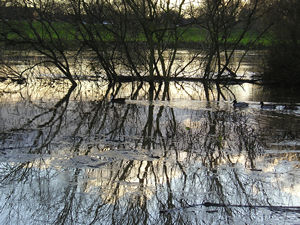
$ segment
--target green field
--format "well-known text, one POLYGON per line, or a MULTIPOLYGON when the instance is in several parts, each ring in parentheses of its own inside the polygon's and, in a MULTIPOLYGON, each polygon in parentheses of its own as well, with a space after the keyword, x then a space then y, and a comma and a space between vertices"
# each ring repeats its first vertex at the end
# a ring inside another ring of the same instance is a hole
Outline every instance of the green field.
MULTIPOLYGON (((96 24, 91 25, 85 24, 78 26, 68 23, 59 22, 43 23, 35 21, 30 23, 17 21, 10 21, 9 24, 0 22, 0 31, 2 42, 4 38, 9 41, 24 42, 37 42, 41 41, 49 43, 50 42, 66 44, 79 42, 85 40, 99 42, 129 41, 132 42, 148 42, 145 33, 141 30, 130 30, 125 34, 119 32, 117 26, 110 25, 96 24)), ((154 28, 150 37, 154 43, 158 43, 160 41, 166 43, 174 43, 176 39, 181 44, 201 43, 206 44, 210 43, 209 35, 207 31, 195 26, 188 27, 177 27, 166 32, 157 29, 157 32, 154 28)), ((238 47, 245 47, 251 44, 254 46, 266 47, 270 45, 272 39, 270 33, 260 37, 258 33, 253 31, 248 32, 239 42, 240 36, 242 31, 236 30, 223 41, 221 33, 219 36, 219 44, 221 44, 229 46, 238 43, 238 47)))

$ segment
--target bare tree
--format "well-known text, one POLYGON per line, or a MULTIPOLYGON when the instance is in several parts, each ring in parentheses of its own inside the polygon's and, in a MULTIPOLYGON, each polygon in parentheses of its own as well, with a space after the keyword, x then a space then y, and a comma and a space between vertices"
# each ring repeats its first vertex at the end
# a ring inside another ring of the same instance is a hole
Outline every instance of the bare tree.
POLYGON ((62 20, 66 18, 63 15, 61 4, 57 4, 55 0, 29 2, 20 0, 20 1, 17 0, 12 2, 12 6, 5 9, 11 13, 14 13, 11 18, 2 18, 2 26, 4 26, 3 32, 1 34, 1 39, 11 46, 23 51, 34 50, 45 57, 45 59, 31 66, 32 67, 39 65, 45 64, 45 63, 54 65, 75 87, 76 83, 74 79, 74 75, 71 70, 70 60, 67 52, 70 39, 68 34, 69 26, 62 20))
POLYGON ((267 60, 267 67, 264 74, 263 78, 266 83, 272 83, 290 85, 299 85, 300 83, 299 73, 300 69, 300 56, 299 52, 300 48, 299 42, 300 32, 299 18, 300 14, 300 2, 292 0, 284 1, 279 0, 277 1, 273 1, 272 7, 270 13, 265 21, 274 23, 274 25, 271 33, 273 38, 272 43, 267 60))
MULTIPOLYGON (((196 25, 203 29, 206 36, 205 44, 207 49, 205 59, 203 62, 204 72, 204 78, 208 79, 214 77, 219 80, 226 75, 235 76, 239 66, 236 68, 231 68, 231 62, 235 51, 241 47, 246 50, 245 55, 248 49, 256 42, 269 27, 268 25, 264 28, 246 44, 242 47, 242 42, 245 37, 251 35, 251 33, 258 20, 262 17, 263 13, 260 9, 258 0, 256 0, 246 3, 240 0, 231 0, 227 1, 223 0, 218 1, 212 0, 205 0, 198 8, 194 9, 192 16, 195 18, 196 25)), ((242 56, 240 60, 244 60, 242 56)))
POLYGON ((180 38, 185 30, 178 26, 185 13, 183 9, 184 0, 180 1, 175 5, 170 2, 146 0, 134 1, 129 0, 123 1, 116 0, 112 1, 71 1, 72 5, 73 13, 76 19, 76 26, 79 37, 96 55, 98 66, 106 73, 106 77, 110 80, 123 80, 125 76, 129 76, 136 80, 145 80, 150 81, 156 79, 167 79, 172 76, 176 76, 186 69, 189 63, 196 58, 192 56, 190 61, 184 65, 179 66, 174 63, 176 59, 180 38))
MULTIPOLYGON (((258 10, 258 0, 254 0, 249 3, 240 0, 218 1, 207 0, 201 3, 192 5, 190 9, 186 7, 185 0, 176 1, 176 3, 170 1, 152 0, 94 0, 90 1, 80 0, 70 0, 62 2, 54 0, 28 2, 20 0, 15 0, 14 4, 25 12, 17 14, 14 20, 4 21, 5 31, 1 36, 11 45, 28 46, 44 56, 45 60, 39 63, 51 63, 59 69, 61 73, 75 85, 76 72, 72 70, 71 58, 75 58, 85 50, 91 50, 90 69, 98 76, 106 79, 111 82, 120 81, 167 81, 187 74, 191 75, 191 70, 198 71, 192 63, 199 59, 199 64, 204 68, 196 78, 193 74, 193 79, 206 80, 216 79, 219 81, 228 75, 234 77, 238 68, 231 67, 231 61, 235 51, 239 48, 243 39, 250 33, 253 26, 262 13, 258 10), (184 41, 184 37, 189 29, 196 27, 201 30, 206 37, 205 41, 196 44, 200 46, 196 51, 191 51, 189 58, 181 63, 176 62, 181 45, 184 41), (70 54, 69 48, 76 51, 70 54)), ((266 30, 262 30, 257 37, 246 45, 246 51, 266 30)))

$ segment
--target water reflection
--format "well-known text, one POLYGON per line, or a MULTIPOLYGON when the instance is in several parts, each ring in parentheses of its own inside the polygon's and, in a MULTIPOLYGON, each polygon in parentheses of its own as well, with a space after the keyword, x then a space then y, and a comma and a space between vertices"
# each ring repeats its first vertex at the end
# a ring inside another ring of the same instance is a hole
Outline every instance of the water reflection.
MULTIPOLYGON (((61 99, 64 95, 68 88, 68 83, 66 75, 55 66, 47 61, 44 56, 32 51, 22 51, 2 50, 0 73, 0 97, 1 101, 19 101, 24 98, 33 101, 47 101, 55 99, 61 99)), ((203 84, 177 82, 168 84, 167 87, 159 84, 154 85, 154 94, 153 99, 187 99, 217 101, 226 100, 232 100, 236 98, 241 101, 247 101, 258 102, 262 101, 282 103, 295 103, 300 102, 300 96, 297 89, 275 88, 264 87, 247 83, 239 85, 217 84, 203 84), (168 96, 162 97, 162 90, 168 88, 168 96)), ((89 51, 85 51, 78 55, 77 52, 67 51, 66 56, 69 64, 68 69, 68 73, 80 87, 73 92, 78 92, 72 96, 80 95, 82 99, 91 100, 97 100, 102 98, 106 90, 110 88, 108 83, 103 78, 103 71, 98 67, 94 61, 95 56, 89 51)), ((229 67, 236 72, 238 78, 255 79, 259 78, 263 64, 262 59, 265 54, 265 51, 251 51, 235 50, 229 67)), ((201 63, 204 57, 193 50, 180 49, 174 60, 174 70, 171 76, 202 77, 204 72, 201 63), (194 55, 198 55, 192 63, 188 63, 194 55)), ((150 88, 146 83, 141 88, 140 83, 130 83, 125 85, 121 85, 118 90, 112 91, 122 97, 126 97, 130 99, 152 99, 148 92, 150 88)), ((115 69, 119 74, 130 75, 130 72, 124 68, 115 69)), ((144 70, 141 74, 145 74, 144 70)))
POLYGON ((135 85, 130 94, 131 100, 124 104, 111 104, 108 97, 123 95, 122 87, 118 86, 104 88, 97 92, 98 99, 91 99, 73 89, 66 90, 56 101, 34 101, 30 98, 10 103, 6 101, 1 102, 1 118, 0 181, 1 195, 0 199, 1 211, 0 220, 2 224, 195 224, 283 224, 292 224, 299 219, 299 210, 283 210, 265 207, 231 207, 231 205, 262 206, 300 206, 300 197, 297 190, 299 181, 299 155, 300 119, 298 113, 285 113, 281 111, 263 111, 254 106, 244 110, 234 109, 229 103, 213 101, 185 100, 185 103, 178 101, 167 101, 170 97, 169 86, 145 86, 135 85), (207 207, 200 204, 207 202, 222 204, 222 207, 207 207), (153 101, 142 100, 147 97, 153 101))

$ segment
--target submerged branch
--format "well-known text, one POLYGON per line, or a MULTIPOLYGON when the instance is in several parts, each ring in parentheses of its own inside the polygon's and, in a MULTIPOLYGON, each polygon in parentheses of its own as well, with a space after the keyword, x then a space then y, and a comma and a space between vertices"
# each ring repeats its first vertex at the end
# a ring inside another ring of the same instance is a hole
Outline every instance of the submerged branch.
POLYGON ((156 82, 167 82, 171 81, 178 82, 182 81, 191 82, 216 83, 232 85, 233 84, 241 84, 245 83, 260 84, 262 80, 258 79, 248 79, 228 78, 221 78, 217 79, 211 78, 210 79, 206 78, 202 78, 182 77, 151 77, 147 76, 143 77, 121 76, 116 76, 115 78, 115 82, 131 82, 135 81, 156 82))
MULTIPOLYGON (((300 206, 281 206, 255 205, 245 205, 237 204, 239 205, 231 204, 223 204, 207 202, 205 202, 201 204, 190 205, 186 207, 185 208, 198 207, 198 206, 211 207, 227 207, 246 208, 253 208, 251 209, 258 208, 265 208, 271 210, 277 211, 294 212, 300 213, 300 206)), ((160 213, 165 213, 169 212, 175 209, 171 209, 167 210, 161 210, 160 213)), ((185 209, 183 208, 181 208, 181 209, 185 209)))

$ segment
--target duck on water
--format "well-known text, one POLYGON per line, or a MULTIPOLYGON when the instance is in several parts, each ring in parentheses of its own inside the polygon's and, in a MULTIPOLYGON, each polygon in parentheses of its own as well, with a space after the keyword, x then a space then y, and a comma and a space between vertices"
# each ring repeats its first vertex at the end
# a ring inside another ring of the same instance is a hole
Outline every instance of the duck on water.
POLYGON ((284 106, 284 110, 298 110, 298 107, 294 104, 289 104, 291 105, 286 105, 284 106))
POLYGON ((249 106, 249 104, 245 102, 237 102, 235 99, 233 102, 233 106, 236 108, 244 108, 249 106))
POLYGON ((116 103, 123 104, 127 101, 126 100, 125 98, 114 98, 112 97, 110 101, 112 103, 116 103))
POLYGON ((276 105, 272 104, 263 104, 265 103, 261 101, 260 103, 261 107, 261 109, 276 109, 276 105))
MULTIPOLYGON (((264 109, 276 109, 276 105, 274 104, 265 104, 262 102, 260 102, 261 108, 264 109)), ((289 105, 284 105, 283 109, 286 110, 297 110, 298 108, 295 104, 291 104, 289 105)))

